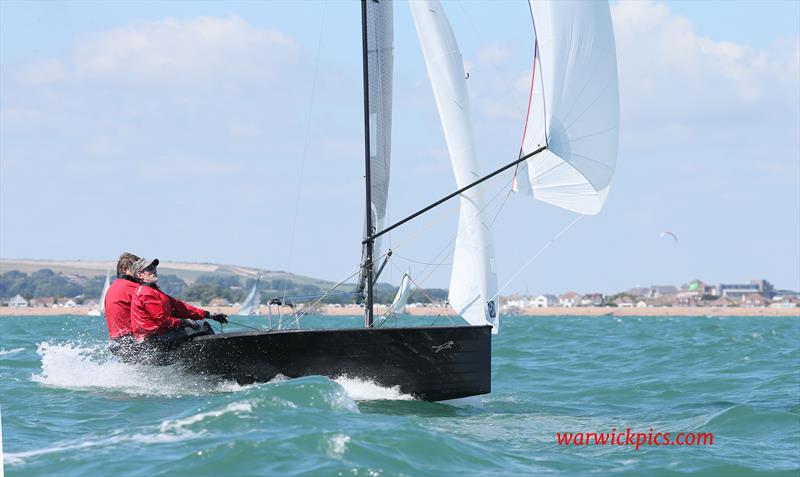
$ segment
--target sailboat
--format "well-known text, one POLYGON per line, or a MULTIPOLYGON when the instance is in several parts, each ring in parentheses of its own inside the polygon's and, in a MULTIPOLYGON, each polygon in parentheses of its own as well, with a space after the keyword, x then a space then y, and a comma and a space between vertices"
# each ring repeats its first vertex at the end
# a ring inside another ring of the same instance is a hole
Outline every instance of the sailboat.
POLYGON ((234 314, 240 316, 257 315, 260 304, 260 295, 258 291, 260 276, 258 276, 255 281, 250 291, 243 302, 239 310, 234 314))
POLYGON ((99 301, 99 308, 90 310, 87 314, 89 316, 102 316, 105 312, 105 297, 110 286, 110 271, 107 271, 106 277, 99 301))
POLYGON ((529 1, 534 33, 530 98, 519 155, 512 161, 486 175, 481 170, 474 143, 463 61, 447 17, 438 0, 416 0, 409 3, 429 75, 458 190, 392 224, 386 225, 391 143, 391 111, 393 64, 393 2, 389 0, 361 0, 364 107, 365 181, 365 222, 358 290, 363 294, 365 313, 363 328, 337 329, 277 329, 230 332, 199 336, 169 353, 198 372, 214 374, 243 383, 268 381, 279 374, 291 377, 314 375, 359 377, 384 386, 394 386, 423 400, 446 400, 491 392, 491 336, 499 331, 499 298, 490 217, 486 210, 484 182, 500 174, 513 175, 513 190, 530 194, 533 198, 582 214, 597 214, 606 200, 615 167, 618 137, 619 109, 615 45, 608 3, 596 1, 529 1), (468 324, 462 326, 380 327, 374 321, 373 288, 392 251, 383 252, 382 236, 457 196, 460 206, 448 302, 468 324))
POLYGON ((400 286, 390 306, 389 307, 388 314, 399 314, 405 313, 406 306, 412 290, 412 283, 409 272, 405 272, 402 278, 400 286))

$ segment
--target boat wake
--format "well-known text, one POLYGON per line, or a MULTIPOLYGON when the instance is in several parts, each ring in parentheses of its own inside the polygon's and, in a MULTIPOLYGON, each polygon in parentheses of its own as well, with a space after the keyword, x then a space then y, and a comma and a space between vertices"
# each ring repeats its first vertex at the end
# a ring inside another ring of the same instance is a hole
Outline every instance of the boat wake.
POLYGON ((352 378, 345 375, 337 378, 334 381, 341 386, 350 398, 356 401, 389 400, 414 400, 415 398, 411 395, 402 393, 398 386, 388 387, 381 386, 371 381, 357 378, 352 378))
MULTIPOLYGON (((113 391, 137 395, 167 396, 198 395, 235 392, 259 386, 258 384, 243 386, 231 381, 221 381, 212 377, 204 377, 187 371, 179 365, 153 367, 120 362, 108 352, 104 344, 84 345, 72 343, 61 343, 43 342, 38 344, 37 353, 41 358, 42 366, 41 373, 32 375, 31 380, 44 385, 58 388, 113 391)), ((346 376, 342 376, 333 380, 350 400, 357 401, 390 400, 414 400, 413 396, 401 392, 398 387, 384 387, 368 380, 346 376)), ((269 383, 276 385, 298 381, 279 375, 269 383)), ((22 348, 3 352, 7 354, 19 352, 22 348)))
POLYGON ((178 365, 156 367, 123 363, 114 358, 101 343, 87 346, 71 343, 50 343, 44 342, 38 344, 37 351, 42 361, 42 372, 31 376, 32 380, 47 386, 72 389, 93 389, 119 391, 127 394, 172 396, 181 395, 199 395, 217 392, 234 392, 246 388, 233 382, 209 379, 188 372, 178 365))

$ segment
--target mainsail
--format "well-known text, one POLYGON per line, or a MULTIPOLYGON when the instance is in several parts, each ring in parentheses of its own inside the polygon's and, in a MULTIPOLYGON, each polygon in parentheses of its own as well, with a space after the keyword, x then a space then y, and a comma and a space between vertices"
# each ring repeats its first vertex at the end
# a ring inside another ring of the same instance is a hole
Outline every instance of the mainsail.
MULTIPOLYGON (((368 83, 370 145, 370 179, 372 224, 375 231, 366 231, 365 236, 382 229, 385 224, 390 171, 393 61, 393 2, 389 0, 371 0, 366 2, 368 83)), ((379 238, 375 243, 373 255, 376 261, 381 257, 381 246, 379 238)), ((359 290, 363 290, 365 275, 362 271, 359 281, 359 290)), ((366 249, 363 250, 362 264, 366 261, 366 249)))
MULTIPOLYGON (((448 20, 439 0, 409 1, 429 74, 457 185, 461 188, 481 177, 481 170, 475 152, 469 102, 462 57, 448 20)), ((496 296, 497 288, 493 243, 490 231, 490 217, 486 210, 481 187, 475 187, 461 194, 458 233, 456 239, 449 295, 450 304, 472 325, 493 324, 493 334, 499 330, 499 308, 496 296)))
POLYGON ((257 314, 260 303, 260 296, 258 289, 260 277, 257 277, 255 283, 243 302, 239 310, 234 314, 244 316, 257 314))
POLYGON ((108 290, 110 286, 110 271, 107 271, 105 280, 100 299, 99 304, 99 312, 101 315, 105 313, 105 298, 108 290))
POLYGON ((539 200, 579 213, 592 215, 598 213, 604 204, 615 169, 618 144, 619 110, 619 97, 614 36, 609 7, 605 1, 551 1, 529 0, 535 28, 534 67, 528 115, 520 158, 545 145, 547 149, 520 165, 515 182, 521 190, 531 193, 539 200))
POLYGON ((410 277, 408 271, 402 276, 401 284, 392 303, 389 308, 389 314, 404 313, 410 295, 412 290, 410 277))

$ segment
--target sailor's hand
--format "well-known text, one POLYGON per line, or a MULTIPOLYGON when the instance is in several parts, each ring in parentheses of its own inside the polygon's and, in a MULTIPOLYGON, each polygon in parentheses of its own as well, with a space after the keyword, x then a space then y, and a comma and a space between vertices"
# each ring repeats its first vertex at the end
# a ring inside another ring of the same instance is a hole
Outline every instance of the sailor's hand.
POLYGON ((198 330, 201 328, 202 324, 199 322, 195 320, 189 319, 181 319, 180 321, 186 326, 190 327, 193 329, 198 330))
POLYGON ((221 313, 210 314, 209 318, 222 324, 227 323, 229 323, 227 319, 228 315, 221 313))

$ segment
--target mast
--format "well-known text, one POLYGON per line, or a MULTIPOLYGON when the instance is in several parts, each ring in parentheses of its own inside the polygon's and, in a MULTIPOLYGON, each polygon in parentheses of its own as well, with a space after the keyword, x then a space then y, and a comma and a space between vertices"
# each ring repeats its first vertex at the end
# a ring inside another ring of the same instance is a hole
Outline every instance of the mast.
POLYGON ((372 237, 375 231, 372 223, 371 172, 371 167, 369 111, 368 45, 367 18, 367 0, 361 0, 362 30, 362 60, 364 107, 365 159, 365 193, 366 200, 365 204, 366 228, 365 246, 366 250, 365 257, 362 267, 365 271, 365 327, 372 327, 373 323, 373 268, 374 238, 372 237))

